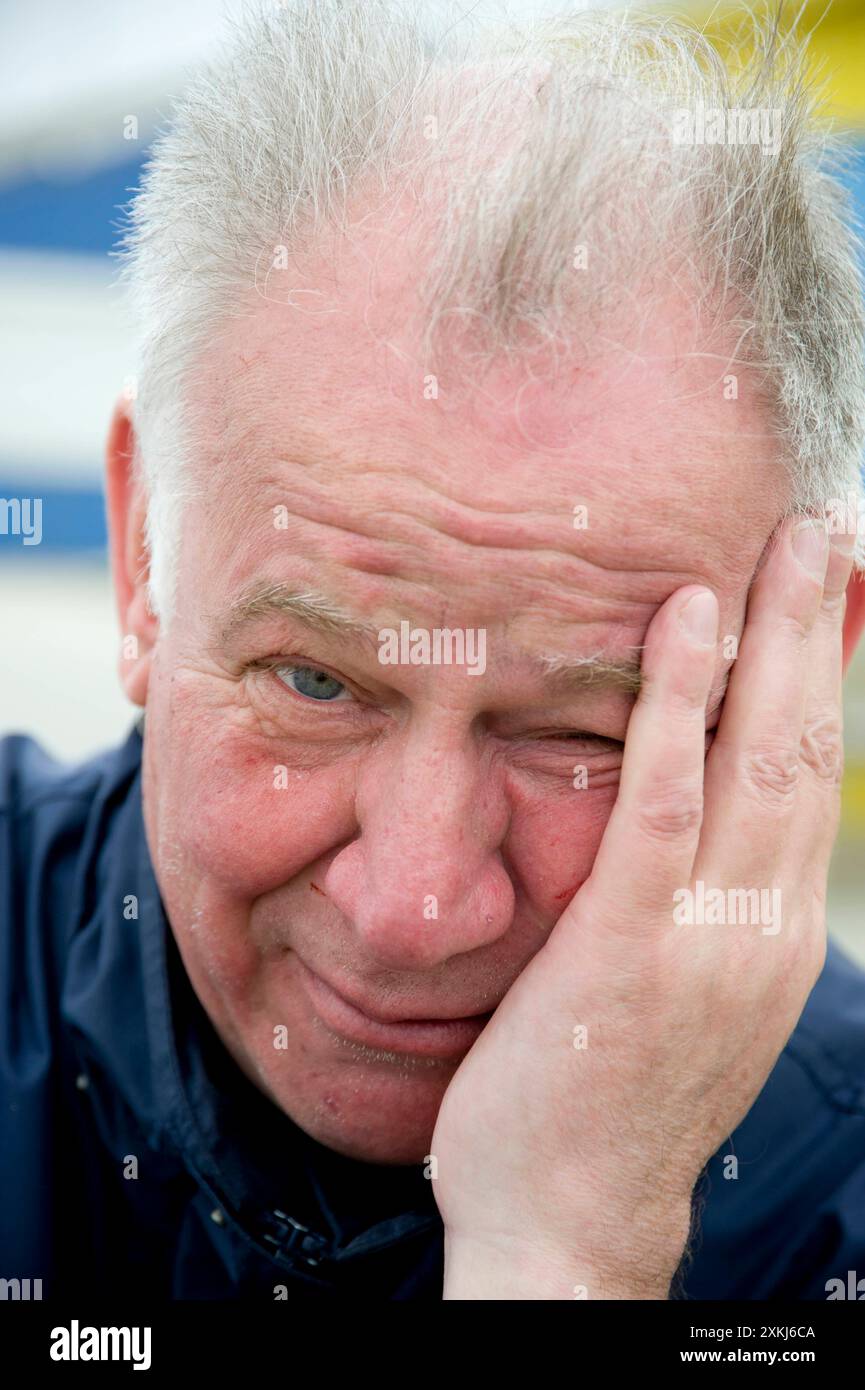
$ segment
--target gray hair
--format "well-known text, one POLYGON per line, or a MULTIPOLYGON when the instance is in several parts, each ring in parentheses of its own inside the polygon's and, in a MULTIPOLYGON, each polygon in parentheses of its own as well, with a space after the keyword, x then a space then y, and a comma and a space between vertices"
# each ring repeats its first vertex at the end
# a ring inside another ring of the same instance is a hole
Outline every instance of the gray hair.
MULTIPOLYGON (((861 462, 865 423, 862 302, 856 234, 839 174, 843 147, 815 121, 816 90, 806 77, 806 44, 775 21, 751 21, 746 41, 726 60, 697 28, 652 13, 568 12, 516 23, 420 13, 398 0, 297 0, 277 9, 247 15, 223 58, 195 78, 157 142, 130 211, 120 260, 140 328, 136 421, 138 474, 148 495, 149 604, 165 622, 171 617, 182 501, 200 486, 185 387, 216 329, 272 289, 268 269, 276 249, 308 246, 325 229, 348 233, 352 197, 391 199, 411 188, 421 210, 436 206, 417 298, 423 310, 422 371, 434 372, 443 344, 459 335, 462 355, 474 362, 530 352, 530 345, 574 351, 580 323, 603 333, 629 301, 637 314, 675 282, 689 284, 700 310, 731 334, 735 360, 756 368, 766 389, 782 458, 792 476, 790 510, 822 509, 831 499, 862 498, 861 462), (526 93, 514 131, 514 80, 526 93)), ((862 534, 856 556, 865 565, 862 534)))

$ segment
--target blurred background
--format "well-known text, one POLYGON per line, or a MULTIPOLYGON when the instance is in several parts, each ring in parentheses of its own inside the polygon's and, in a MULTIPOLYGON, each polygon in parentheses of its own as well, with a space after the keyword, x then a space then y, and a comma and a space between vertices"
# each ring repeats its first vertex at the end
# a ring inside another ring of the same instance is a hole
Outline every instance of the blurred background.
MULTIPOLYGON (((133 379, 130 334, 109 252, 116 240, 119 211, 136 185, 147 148, 190 67, 220 43, 241 0, 79 0, 72 6, 64 0, 5 0, 0 12, 0 498, 41 498, 42 534, 39 545, 23 545, 21 535, 0 535, 0 734, 29 732, 59 759, 75 761, 124 737, 136 713, 122 695, 115 670, 119 641, 106 560, 102 460, 109 415, 116 397, 133 379)), ((828 80, 826 118, 841 130, 855 155, 849 180, 860 215, 865 223, 865 0, 823 0, 802 5, 804 26, 813 30, 812 52, 828 80)), ((845 703, 847 758, 842 825, 830 881, 830 930, 865 963, 865 650, 862 646, 847 679, 845 703)), ((727 40, 743 10, 740 5, 681 4, 664 10, 689 14, 727 40)), ((510 9, 529 12, 551 7, 513 0, 510 9)), ((416 0, 428 10, 437 0, 416 0)))

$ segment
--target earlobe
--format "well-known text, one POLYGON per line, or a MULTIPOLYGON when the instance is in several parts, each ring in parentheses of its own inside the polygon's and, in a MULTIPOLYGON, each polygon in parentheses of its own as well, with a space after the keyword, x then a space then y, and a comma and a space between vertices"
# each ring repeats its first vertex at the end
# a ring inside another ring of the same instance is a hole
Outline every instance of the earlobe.
POLYGON ((115 408, 108 436, 106 452, 106 489, 111 565, 121 635, 119 665, 121 683, 129 699, 141 707, 145 706, 151 660, 158 633, 158 623, 147 604, 148 557, 145 539, 146 497, 134 470, 136 444, 130 402, 122 395, 115 408))
POLYGON ((854 570, 849 580, 846 592, 846 607, 843 630, 843 669, 846 671, 865 626, 865 572, 854 570))

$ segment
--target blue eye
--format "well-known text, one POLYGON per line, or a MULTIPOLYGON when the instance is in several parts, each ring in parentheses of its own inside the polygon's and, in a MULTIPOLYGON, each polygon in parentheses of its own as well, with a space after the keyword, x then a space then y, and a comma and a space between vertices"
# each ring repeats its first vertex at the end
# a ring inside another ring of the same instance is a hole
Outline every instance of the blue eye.
POLYGON ((322 670, 305 666, 282 666, 275 669, 277 676, 296 693, 307 698, 321 702, 331 702, 336 700, 353 698, 343 683, 322 670))

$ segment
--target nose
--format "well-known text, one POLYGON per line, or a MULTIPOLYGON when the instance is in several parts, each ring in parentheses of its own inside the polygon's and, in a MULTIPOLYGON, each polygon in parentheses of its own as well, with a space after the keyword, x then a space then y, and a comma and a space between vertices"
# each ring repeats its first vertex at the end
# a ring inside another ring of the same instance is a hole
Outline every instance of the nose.
POLYGON ((361 938, 367 955, 386 968, 397 970, 429 969, 457 955, 491 944, 509 929, 514 911, 514 890, 500 854, 510 815, 503 778, 484 755, 469 731, 426 727, 392 736, 378 753, 365 760, 358 777, 356 805, 360 835, 336 855, 326 875, 326 890, 361 938))

